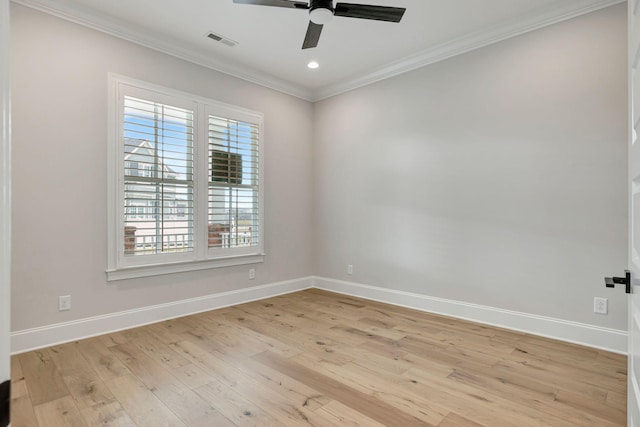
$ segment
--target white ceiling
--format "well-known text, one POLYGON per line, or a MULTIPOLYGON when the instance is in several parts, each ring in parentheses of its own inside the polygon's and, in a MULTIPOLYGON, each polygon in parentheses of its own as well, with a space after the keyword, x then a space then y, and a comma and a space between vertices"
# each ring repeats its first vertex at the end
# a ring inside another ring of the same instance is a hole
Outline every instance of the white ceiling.
POLYGON ((183 58, 309 100, 317 100, 500 40, 624 1, 617 0, 346 0, 349 2, 407 8, 401 24, 337 17, 325 26, 317 48, 302 51, 301 47, 309 20, 305 10, 237 4, 229 0, 13 0, 15 1, 183 58), (229 47, 204 37, 210 31, 238 42, 237 46, 229 47), (320 62, 320 68, 312 71, 305 66, 311 59, 320 62))

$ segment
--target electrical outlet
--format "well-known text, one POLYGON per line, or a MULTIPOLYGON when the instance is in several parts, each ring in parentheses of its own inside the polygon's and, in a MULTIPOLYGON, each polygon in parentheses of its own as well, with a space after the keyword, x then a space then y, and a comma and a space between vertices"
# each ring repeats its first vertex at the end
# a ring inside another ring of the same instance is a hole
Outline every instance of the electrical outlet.
POLYGON ((65 296, 59 296, 59 311, 67 311, 71 309, 71 298, 70 294, 65 296))
POLYGON ((353 273, 353 265, 348 265, 347 268, 347 273, 348 275, 352 275, 353 273))
POLYGON ((255 269, 250 269, 249 272, 249 279, 251 280, 255 279, 255 269))
POLYGON ((594 300, 594 313, 603 314, 608 314, 608 299, 604 298, 595 297, 594 300))

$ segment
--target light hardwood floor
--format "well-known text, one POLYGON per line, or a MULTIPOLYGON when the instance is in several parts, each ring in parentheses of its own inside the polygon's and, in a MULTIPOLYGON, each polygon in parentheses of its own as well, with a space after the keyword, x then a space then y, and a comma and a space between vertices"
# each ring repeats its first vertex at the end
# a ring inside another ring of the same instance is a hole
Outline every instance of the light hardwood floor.
POLYGON ((316 290, 309 290, 17 355, 12 360, 12 426, 208 426, 248 425, 269 426, 292 425, 335 426, 544 426, 622 426, 626 420, 626 357, 602 351, 316 290))

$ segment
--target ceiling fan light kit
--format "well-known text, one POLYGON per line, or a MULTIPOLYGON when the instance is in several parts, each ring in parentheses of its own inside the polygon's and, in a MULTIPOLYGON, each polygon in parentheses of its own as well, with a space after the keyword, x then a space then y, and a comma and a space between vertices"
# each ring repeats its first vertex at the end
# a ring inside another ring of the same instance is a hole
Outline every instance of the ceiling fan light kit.
POLYGON ((310 11, 309 16, 310 14, 310 19, 314 24, 322 25, 326 24, 332 20, 333 16, 333 11, 328 9, 322 8, 318 8, 310 11))
POLYGON ((309 14, 311 22, 320 25, 326 24, 331 21, 334 15, 333 0, 310 0, 309 5, 309 14))
POLYGON ((360 4, 342 3, 338 3, 333 8, 333 0, 310 0, 308 4, 303 2, 284 0, 232 0, 236 3, 287 8, 300 9, 309 11, 310 20, 306 35, 301 49, 316 48, 324 25, 331 21, 334 16, 373 20, 399 23, 407 9, 403 8, 360 4))

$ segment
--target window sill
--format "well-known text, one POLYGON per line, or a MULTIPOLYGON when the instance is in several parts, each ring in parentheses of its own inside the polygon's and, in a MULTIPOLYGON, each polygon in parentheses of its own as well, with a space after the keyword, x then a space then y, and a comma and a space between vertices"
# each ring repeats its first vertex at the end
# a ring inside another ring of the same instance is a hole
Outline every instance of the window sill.
POLYGON ((204 260, 170 263, 149 265, 125 267, 114 269, 106 270, 107 278, 107 282, 137 278, 202 270, 216 268, 259 263, 264 262, 264 254, 253 254, 249 255, 236 256, 204 260))

